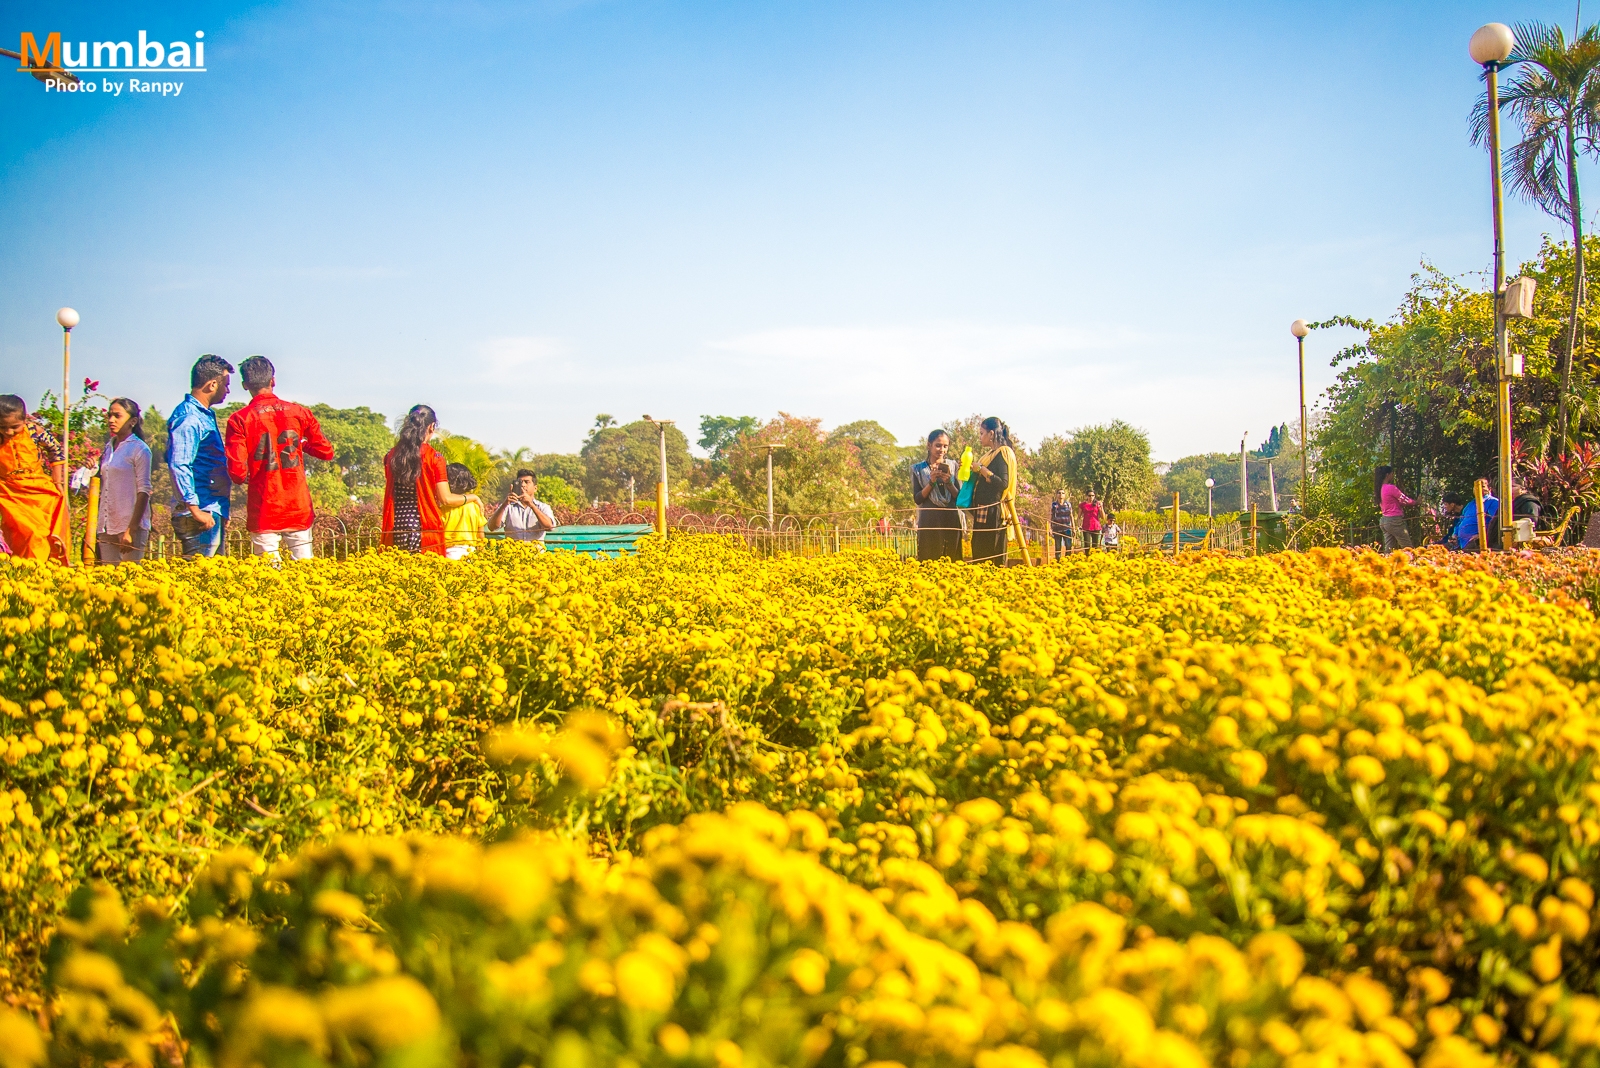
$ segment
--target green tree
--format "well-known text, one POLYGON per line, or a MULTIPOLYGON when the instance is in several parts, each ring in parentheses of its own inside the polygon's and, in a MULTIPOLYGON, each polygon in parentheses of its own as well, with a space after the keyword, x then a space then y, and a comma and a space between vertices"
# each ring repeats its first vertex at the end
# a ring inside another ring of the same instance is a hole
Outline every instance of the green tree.
POLYGON ((752 416, 713 416, 705 415, 700 418, 700 437, 696 443, 710 454, 708 474, 713 479, 727 473, 726 453, 743 436, 755 430, 760 424, 758 419, 752 416))
POLYGON ((1147 501, 1156 481, 1147 433, 1121 420, 1114 420, 1109 424, 1081 427, 1066 436, 1054 435, 1046 438, 1032 458, 1033 483, 1042 489, 1067 488, 1079 497, 1093 490, 1113 509, 1141 506, 1147 501))
MULTIPOLYGON (((968 446, 972 448, 975 456, 981 455, 984 450, 981 444, 980 435, 981 423, 989 417, 980 413, 947 422, 941 425, 951 436, 951 455, 958 460, 963 449, 968 446)), ((1012 446, 1021 460, 1027 450, 1023 441, 1012 432, 1012 446)))
MULTIPOLYGON (((1493 344, 1492 297, 1424 264, 1393 318, 1381 325, 1343 318, 1313 326, 1351 325, 1366 332, 1366 339, 1338 353, 1332 362, 1340 369, 1320 425, 1313 425, 1314 476, 1307 492, 1308 508, 1355 522, 1375 522, 1377 510, 1372 487, 1372 468, 1393 461, 1406 491, 1431 499, 1444 490, 1468 492, 1475 477, 1496 477, 1497 374, 1493 344)), ((1546 239, 1537 257, 1518 271, 1537 280, 1533 319, 1509 322, 1511 350, 1524 353, 1524 377, 1515 381, 1512 436, 1529 454, 1542 455, 1553 438, 1561 386, 1560 361, 1575 270, 1573 247, 1546 239)), ((1572 430, 1577 435, 1592 427, 1598 405, 1594 379, 1600 368, 1588 360, 1582 382, 1572 384, 1572 430)))
MULTIPOLYGON (((579 453, 585 468, 583 486, 586 497, 615 502, 626 502, 630 476, 634 481, 636 498, 653 498, 660 468, 658 431, 655 424, 640 419, 624 426, 600 425, 598 419, 579 453)), ((666 427, 668 471, 672 486, 685 490, 693 466, 686 437, 675 425, 666 427)))
POLYGON ((446 433, 433 444, 448 463, 457 463, 467 467, 481 487, 496 469, 496 459, 483 444, 469 437, 446 433))
POLYGON ((326 462, 310 458, 307 465, 308 479, 312 484, 313 499, 321 512, 335 511, 352 497, 362 502, 382 498, 385 481, 383 459, 396 440, 384 415, 367 407, 337 409, 325 404, 316 404, 308 406, 335 450, 334 461, 326 462))
MULTIPOLYGON (((1212 499, 1215 513, 1240 511, 1240 459, 1237 452, 1211 452, 1184 457, 1172 463, 1162 476, 1152 501, 1157 508, 1169 508, 1174 491, 1179 494, 1181 506, 1185 511, 1203 515, 1207 499, 1206 478, 1213 479, 1212 499)), ((1274 487, 1280 509, 1286 509, 1291 499, 1299 496, 1299 449, 1289 438, 1286 426, 1274 428, 1272 433, 1281 433, 1283 447, 1277 452, 1265 455, 1266 449, 1250 453, 1248 499, 1262 510, 1269 509, 1274 487)))
MULTIPOLYGON (((1569 44, 1560 25, 1531 22, 1519 24, 1514 31, 1517 44, 1509 60, 1514 69, 1499 93, 1500 108, 1513 116, 1522 128, 1522 139, 1510 148, 1508 177, 1513 191, 1570 226, 1575 257, 1566 340, 1561 360, 1555 439, 1563 450, 1568 442, 1568 407, 1573 359, 1578 347, 1581 308, 1586 300, 1586 277, 1578 160, 1581 153, 1595 154, 1597 133, 1600 129, 1600 26, 1586 28, 1569 44)), ((1475 108, 1470 125, 1474 144, 1486 142, 1488 130, 1487 95, 1475 108)))
POLYGON ((888 479, 892 476, 904 452, 900 447, 894 435, 879 423, 872 420, 858 420, 835 428, 828 433, 828 441, 835 444, 846 443, 854 447, 857 460, 873 488, 875 496, 883 497, 888 479))
POLYGON ((582 494, 581 490, 572 486, 560 475, 541 475, 538 479, 538 495, 540 499, 555 507, 577 510, 585 507, 588 503, 582 494))
POLYGON ((1278 456, 1283 452, 1289 441, 1289 430, 1287 422, 1271 428, 1267 439, 1259 449, 1253 451, 1251 455, 1260 459, 1270 459, 1278 456))
POLYGON ((864 465, 858 437, 872 441, 874 449, 881 445, 881 437, 893 438, 879 426, 875 432, 857 423, 850 432, 829 434, 822 429, 821 420, 780 413, 778 417, 736 440, 727 453, 728 474, 713 487, 712 499, 723 506, 764 512, 766 505, 767 444, 783 446, 773 453, 774 508, 778 513, 809 515, 880 509, 886 506, 873 473, 864 465))

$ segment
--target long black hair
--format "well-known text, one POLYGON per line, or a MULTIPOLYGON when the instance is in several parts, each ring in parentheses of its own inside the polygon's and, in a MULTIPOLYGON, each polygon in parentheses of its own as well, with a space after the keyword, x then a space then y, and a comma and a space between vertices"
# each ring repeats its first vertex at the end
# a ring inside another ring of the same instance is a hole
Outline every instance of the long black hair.
POLYGON ((1374 474, 1374 489, 1375 497, 1381 504, 1382 494, 1382 488, 1387 482, 1395 469, 1389 465, 1381 465, 1376 468, 1374 474))
POLYGON ((433 409, 426 405, 417 405, 410 409, 399 431, 391 465, 392 474, 397 485, 414 484, 421 475, 421 448, 426 442, 430 429, 437 424, 437 417, 433 409))
POLYGON ((1007 424, 997 417, 988 417, 981 424, 982 429, 997 433, 997 444, 1003 446, 1012 446, 1012 441, 1007 424))
POLYGON ((123 397, 112 398, 108 405, 108 409, 112 404, 123 408, 130 418, 132 426, 131 435, 141 440, 145 440, 144 426, 142 416, 142 409, 138 403, 129 398, 123 397))

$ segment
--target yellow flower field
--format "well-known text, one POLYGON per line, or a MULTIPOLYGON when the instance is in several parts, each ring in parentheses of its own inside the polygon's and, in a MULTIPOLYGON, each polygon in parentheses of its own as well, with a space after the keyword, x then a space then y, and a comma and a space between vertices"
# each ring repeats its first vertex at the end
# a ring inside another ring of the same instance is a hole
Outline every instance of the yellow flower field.
POLYGON ((1101 557, 1028 570, 911 564, 873 553, 765 561, 709 536, 607 562, 500 547, 461 563, 388 554, 283 567, 227 560, 76 572, 0 563, 0 930, 8 1011, 0 1009, 0 1066, 173 1058, 196 1064, 506 1064, 1013 1068, 1135 1066, 1600 1064, 1594 896, 1600 847, 1600 625, 1563 582, 1572 560, 1483 563, 1328 551, 1246 559, 1101 557))

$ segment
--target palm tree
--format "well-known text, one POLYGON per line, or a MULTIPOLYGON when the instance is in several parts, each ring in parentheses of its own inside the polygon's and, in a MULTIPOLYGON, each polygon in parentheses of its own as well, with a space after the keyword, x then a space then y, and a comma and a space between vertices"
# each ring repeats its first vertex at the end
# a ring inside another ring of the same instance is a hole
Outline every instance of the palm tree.
MULTIPOLYGON (((1509 150, 1509 177, 1512 190, 1550 215, 1571 225, 1575 262, 1567 345, 1561 361, 1557 419, 1559 447, 1566 448, 1572 365, 1578 341, 1580 312, 1587 295, 1578 166, 1579 153, 1595 155, 1600 134, 1600 26, 1592 25, 1568 43, 1561 27, 1532 21, 1514 27, 1516 46, 1508 61, 1516 70, 1500 89, 1499 106, 1518 120, 1523 138, 1509 150)), ((1480 145, 1487 137, 1487 99, 1477 104, 1471 119, 1472 142, 1480 145)))

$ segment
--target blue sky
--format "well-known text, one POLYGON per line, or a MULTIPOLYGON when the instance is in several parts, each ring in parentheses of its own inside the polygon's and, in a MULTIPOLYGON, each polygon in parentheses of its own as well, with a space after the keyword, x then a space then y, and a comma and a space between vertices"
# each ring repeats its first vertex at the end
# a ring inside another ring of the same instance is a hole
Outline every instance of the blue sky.
MULTIPOLYGON (((1572 4, 1407 3, 741 2, 324 3, 7 4, 0 41, 60 30, 67 40, 207 40, 207 72, 186 74, 178 96, 53 94, 23 74, 1 79, 0 195, 9 234, 0 259, 0 388, 34 399, 60 381, 58 305, 78 308, 74 370, 170 411, 199 352, 272 357, 284 396, 398 413, 417 401, 435 405, 445 426, 497 446, 574 451, 596 413, 674 417, 691 432, 702 414, 814 415, 829 425, 874 417, 908 444, 940 421, 978 411, 1003 416, 1026 441, 1119 417, 1148 430, 1160 460, 1259 439, 1296 406, 1292 318, 1388 317, 1423 256, 1451 273, 1482 272, 1489 263, 1487 156, 1467 144, 1465 119, 1480 88, 1466 40, 1483 21, 1573 20, 1572 4)), ((1515 202, 1507 215, 1511 263, 1532 255, 1550 221, 1515 202)), ((1326 359, 1353 334, 1313 334, 1307 376, 1317 391, 1333 380, 1326 359)))

